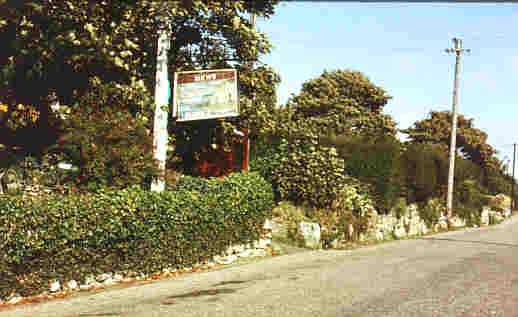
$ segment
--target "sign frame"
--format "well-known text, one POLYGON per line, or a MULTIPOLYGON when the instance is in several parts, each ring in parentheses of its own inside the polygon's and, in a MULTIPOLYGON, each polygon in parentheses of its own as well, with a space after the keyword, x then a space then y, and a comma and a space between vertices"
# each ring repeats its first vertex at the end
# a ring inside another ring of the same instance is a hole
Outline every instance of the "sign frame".
POLYGON ((173 114, 177 122, 181 122, 221 118, 240 116, 239 90, 238 87, 238 74, 236 69, 230 68, 226 69, 204 70, 175 72, 174 76, 173 109, 173 114), (191 94, 191 100, 196 99, 199 101, 188 104, 182 103, 182 99, 187 99, 183 95, 191 94), (220 111, 215 111, 216 106, 223 109, 220 111), (185 93, 179 93, 183 87, 185 93), (192 111, 186 111, 188 107, 192 111), (203 112, 203 108, 208 109, 203 112))

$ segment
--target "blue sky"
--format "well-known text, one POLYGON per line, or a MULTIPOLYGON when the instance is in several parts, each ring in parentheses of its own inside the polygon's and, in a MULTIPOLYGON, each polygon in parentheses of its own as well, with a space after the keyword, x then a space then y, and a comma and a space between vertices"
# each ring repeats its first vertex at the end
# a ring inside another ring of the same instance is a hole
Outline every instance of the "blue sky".
POLYGON ((273 67, 281 76, 282 82, 278 88, 278 104, 284 104, 292 94, 298 94, 303 82, 321 75, 324 70, 351 69, 363 72, 375 84, 386 89, 393 98, 384 109, 399 123, 398 128, 406 128, 418 120, 426 118, 431 110, 451 110, 455 59, 454 55, 446 53, 444 49, 453 47, 452 37, 463 38, 463 47, 471 49, 471 53, 461 56, 458 112, 474 120, 474 126, 488 133, 488 142, 499 151, 499 159, 512 160, 513 150, 512 144, 518 141, 518 44, 518 3, 373 3, 292 1, 279 4, 275 14, 269 19, 257 18, 257 27, 260 32, 266 33, 274 46, 271 53, 260 60, 273 67))

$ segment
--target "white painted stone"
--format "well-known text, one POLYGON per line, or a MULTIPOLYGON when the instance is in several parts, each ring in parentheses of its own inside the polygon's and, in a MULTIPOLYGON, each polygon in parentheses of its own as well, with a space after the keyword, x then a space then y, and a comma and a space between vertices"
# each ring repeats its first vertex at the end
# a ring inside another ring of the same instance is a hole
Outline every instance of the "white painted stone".
POLYGON ((14 296, 10 298, 7 302, 11 304, 15 304, 21 301, 22 299, 23 301, 23 297, 19 296, 14 296))
POLYGON ((266 256, 266 250, 262 249, 255 249, 254 251, 253 249, 253 253, 252 256, 255 257, 262 257, 266 256))
POLYGON ((168 267, 170 268, 165 268, 161 271, 165 274, 175 273, 177 270, 176 268, 168 267))
POLYGON ((233 246, 234 253, 239 253, 244 251, 245 249, 245 245, 241 244, 233 246))
POLYGON ((107 279, 102 282, 103 285, 112 285, 116 283, 116 281, 112 278, 111 277, 107 279))
POLYGON ((354 228, 352 224, 349 224, 347 225, 348 227, 349 238, 352 238, 354 234, 354 228))
POLYGON ((489 225, 489 215, 490 211, 488 207, 483 207, 482 214, 481 212, 481 217, 480 219, 481 225, 489 225))
POLYGON ((228 255, 230 256, 223 257, 215 261, 217 262, 217 263, 225 265, 228 264, 235 262, 238 258, 236 255, 228 255))
POLYGON ((466 222, 462 219, 459 217, 453 217, 448 220, 450 220, 450 224, 455 228, 457 228, 464 227, 466 224, 466 222))
POLYGON ((305 245, 310 248, 319 248, 320 246, 320 227, 318 223, 304 222, 300 222, 299 225, 299 229, 304 238, 305 242, 305 245))
POLYGON ((103 284, 101 284, 97 282, 94 282, 90 284, 84 284, 79 286, 79 289, 83 291, 85 290, 89 290, 95 288, 97 288, 102 285, 103 284))
POLYGON ((51 292, 56 292, 60 290, 61 289, 61 285, 59 281, 55 281, 51 283, 49 290, 51 292))
POLYGON ((112 277, 112 273, 103 273, 96 277, 96 281, 101 283, 108 279, 112 277))
POLYGON ((420 228, 421 235, 422 234, 424 235, 428 233, 428 230, 429 232, 427 225, 426 227, 426 223, 422 222, 420 228))
POLYGON ((113 278, 114 281, 119 281, 123 280, 124 277, 120 274, 116 273, 118 274, 114 274, 112 278, 113 278))
POLYGON ((207 263, 208 268, 209 267, 213 267, 216 266, 216 263, 215 263, 211 261, 210 261, 208 262, 207 263))
POLYGON ((247 249, 237 255, 240 257, 249 257, 253 256, 254 252, 254 249, 250 248, 247 249))
POLYGON ((72 290, 79 288, 78 287, 78 283, 74 280, 70 280, 69 282, 68 280, 67 287, 72 290))
POLYGON ((270 244, 271 240, 270 241, 263 239, 261 239, 257 241, 254 241, 253 246, 253 248, 263 249, 267 248, 268 244, 270 244))
POLYGON ((264 229, 269 230, 273 230, 273 222, 271 220, 267 219, 266 220, 264 225, 264 229))

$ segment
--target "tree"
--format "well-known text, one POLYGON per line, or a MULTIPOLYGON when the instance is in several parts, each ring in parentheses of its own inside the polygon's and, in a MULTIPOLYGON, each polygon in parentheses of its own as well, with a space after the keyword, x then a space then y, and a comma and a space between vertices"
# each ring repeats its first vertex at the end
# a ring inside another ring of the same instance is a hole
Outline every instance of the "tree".
POLYGON ((396 135, 395 123, 390 116, 382 113, 383 108, 391 98, 384 89, 375 85, 361 72, 349 70, 338 70, 331 72, 325 71, 320 77, 309 80, 303 84, 300 94, 292 97, 286 106, 294 111, 294 119, 298 121, 308 121, 314 124, 319 134, 324 133, 334 135, 350 134, 359 135, 382 135, 387 134, 396 135))
MULTIPOLYGON (((36 129, 48 129, 51 115, 49 95, 55 94, 61 104, 72 106, 92 88, 92 82, 116 83, 133 104, 128 106, 135 112, 139 112, 144 104, 150 103, 155 80, 156 38, 158 28, 164 27, 164 21, 155 19, 158 15, 169 17, 172 31, 171 48, 169 56, 169 72, 207 68, 233 67, 239 69, 243 116, 236 120, 228 120, 227 130, 244 125, 254 133, 259 133, 272 123, 255 120, 270 112, 275 95, 274 91, 279 79, 270 67, 264 66, 252 69, 249 62, 258 60, 260 55, 268 52, 271 46, 265 35, 251 29, 246 14, 253 13, 267 18, 274 13, 274 7, 278 0, 247 1, 199 0, 167 1, 101 1, 93 5, 87 0, 52 1, 48 0, 0 0, 0 41, 5 44, 0 54, 0 103, 10 106, 9 111, 17 104, 34 105, 40 114, 36 129), (29 86, 32 93, 26 93, 29 86)), ((17 141, 23 144, 30 143, 31 137, 17 141)))
MULTIPOLYGON (((495 149, 487 143, 487 134, 481 130, 474 127, 473 119, 469 119, 459 114, 457 120, 457 132, 456 147, 465 157, 481 167, 498 167, 499 162, 494 155, 497 153, 495 149)), ((449 149, 451 134, 451 128, 452 116, 450 111, 430 111, 430 117, 414 123, 413 127, 400 131, 407 134, 412 143, 440 144, 445 151, 449 149)))
MULTIPOLYGON (((457 134, 456 147, 462 157, 472 162, 483 170, 478 178, 482 186, 486 187, 489 193, 493 194, 510 192, 512 177, 507 176, 507 167, 504 163, 496 157, 497 152, 491 145, 487 143, 487 134, 481 130, 474 127, 473 119, 468 119, 459 113, 457 121, 457 134)), ((413 127, 400 131, 407 134, 411 143, 420 144, 435 144, 439 150, 445 154, 448 153, 451 135, 451 125, 452 119, 451 112, 447 111, 432 111, 429 118, 414 123, 413 127)), ((455 170, 459 170, 458 165, 455 170)))

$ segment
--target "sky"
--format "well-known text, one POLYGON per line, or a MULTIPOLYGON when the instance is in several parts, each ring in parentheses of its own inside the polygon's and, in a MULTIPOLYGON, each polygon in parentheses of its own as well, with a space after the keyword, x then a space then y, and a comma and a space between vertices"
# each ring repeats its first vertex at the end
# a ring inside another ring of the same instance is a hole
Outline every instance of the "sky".
POLYGON ((497 157, 512 164, 514 143, 518 141, 518 3, 375 3, 339 1, 283 1, 277 6, 276 13, 269 19, 257 18, 257 30, 267 34, 274 47, 271 53, 261 58, 262 62, 272 67, 280 74, 282 82, 277 88, 278 104, 282 105, 294 94, 298 94, 304 82, 320 76, 324 70, 350 69, 362 72, 376 85, 386 89, 392 99, 385 107, 384 112, 391 115, 401 129, 409 127, 415 122, 427 118, 431 110, 452 110, 455 55, 446 53, 445 49, 454 47, 452 38, 463 38, 463 47, 472 51, 461 55, 457 112, 473 120, 474 126, 488 133, 488 141, 499 153, 497 157))

